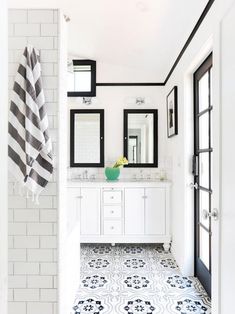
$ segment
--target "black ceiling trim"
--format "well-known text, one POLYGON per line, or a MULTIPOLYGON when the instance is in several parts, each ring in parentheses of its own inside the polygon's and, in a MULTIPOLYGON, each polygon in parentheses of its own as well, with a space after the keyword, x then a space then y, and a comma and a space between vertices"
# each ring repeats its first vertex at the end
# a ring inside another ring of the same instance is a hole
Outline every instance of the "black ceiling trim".
POLYGON ((199 19, 196 24, 194 28, 186 42, 179 54, 177 58, 169 72, 164 82, 164 86, 167 83, 174 70, 178 64, 184 53, 188 47, 198 30, 203 21, 210 9, 215 0, 209 0, 199 19))
POLYGON ((163 81, 163 83, 153 83, 148 82, 144 83, 96 83, 96 86, 163 86, 165 85, 163 81))
POLYGON ((187 40, 179 54, 169 72, 164 82, 148 83, 149 82, 143 83, 96 83, 96 86, 165 86, 175 69, 182 57, 184 53, 190 44, 195 35, 210 9, 215 0, 209 0, 206 6, 198 20, 190 35, 187 40))

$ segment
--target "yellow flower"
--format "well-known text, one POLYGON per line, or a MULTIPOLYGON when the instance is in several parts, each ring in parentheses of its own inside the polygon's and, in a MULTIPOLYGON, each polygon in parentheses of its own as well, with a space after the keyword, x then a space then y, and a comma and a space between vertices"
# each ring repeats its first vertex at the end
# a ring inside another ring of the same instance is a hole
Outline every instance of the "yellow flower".
POLYGON ((113 167, 113 168, 117 168, 128 164, 128 161, 126 157, 120 157, 116 162, 113 167))

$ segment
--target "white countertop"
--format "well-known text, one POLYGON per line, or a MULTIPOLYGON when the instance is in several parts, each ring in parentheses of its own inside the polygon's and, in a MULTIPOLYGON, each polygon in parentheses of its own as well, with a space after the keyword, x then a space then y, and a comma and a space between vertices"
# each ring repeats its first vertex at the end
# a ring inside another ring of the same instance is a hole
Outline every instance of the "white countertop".
POLYGON ((145 179, 121 179, 114 181, 108 181, 105 179, 97 178, 95 179, 72 179, 67 181, 67 186, 70 187, 88 187, 92 186, 105 187, 126 187, 131 186, 131 187, 135 186, 139 187, 152 186, 163 187, 171 185, 171 181, 165 180, 145 179))

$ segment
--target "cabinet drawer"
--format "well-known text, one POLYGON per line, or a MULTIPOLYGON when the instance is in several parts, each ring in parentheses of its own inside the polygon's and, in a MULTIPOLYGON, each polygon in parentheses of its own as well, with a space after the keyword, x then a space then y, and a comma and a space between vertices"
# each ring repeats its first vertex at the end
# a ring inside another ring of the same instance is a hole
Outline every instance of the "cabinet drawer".
POLYGON ((122 233, 121 221, 104 221, 104 235, 117 235, 122 233))
POLYGON ((120 206, 110 206, 106 205, 105 207, 104 205, 104 218, 121 218, 122 216, 122 207, 120 206))
POLYGON ((120 204, 122 201, 122 192, 120 191, 104 191, 103 194, 103 198, 104 204, 120 204))

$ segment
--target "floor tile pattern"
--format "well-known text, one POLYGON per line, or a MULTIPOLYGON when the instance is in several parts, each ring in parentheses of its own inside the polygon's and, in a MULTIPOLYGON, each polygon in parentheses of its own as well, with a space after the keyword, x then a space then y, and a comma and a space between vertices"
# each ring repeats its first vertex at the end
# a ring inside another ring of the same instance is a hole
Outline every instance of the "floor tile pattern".
POLYGON ((210 300, 197 278, 182 276, 174 259, 170 252, 166 253, 161 246, 151 245, 128 245, 120 244, 113 247, 109 245, 91 244, 81 245, 81 282, 79 286, 71 314, 211 314, 210 304, 210 300))

